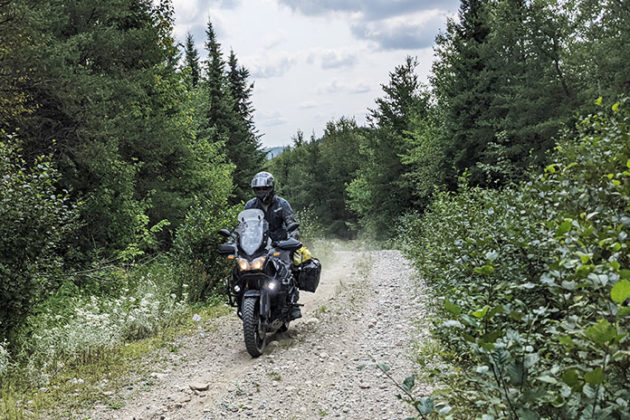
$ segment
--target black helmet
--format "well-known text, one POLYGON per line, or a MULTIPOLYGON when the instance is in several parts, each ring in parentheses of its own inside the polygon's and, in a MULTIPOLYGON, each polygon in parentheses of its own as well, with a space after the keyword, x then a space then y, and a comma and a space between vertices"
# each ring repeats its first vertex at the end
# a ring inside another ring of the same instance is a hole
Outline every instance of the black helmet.
POLYGON ((256 196, 263 204, 268 205, 270 204, 274 194, 274 179, 272 175, 268 172, 258 172, 254 177, 251 182, 251 187, 254 191, 256 196))

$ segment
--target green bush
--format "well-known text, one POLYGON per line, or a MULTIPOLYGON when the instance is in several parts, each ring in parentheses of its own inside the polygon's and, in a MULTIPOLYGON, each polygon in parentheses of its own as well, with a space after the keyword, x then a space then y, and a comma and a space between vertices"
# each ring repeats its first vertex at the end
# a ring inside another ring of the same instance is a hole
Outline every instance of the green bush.
POLYGON ((186 289, 190 302, 196 302, 206 300, 216 293, 223 293, 222 282, 229 275, 231 267, 225 257, 218 254, 219 245, 224 242, 225 238, 217 234, 219 230, 225 228, 230 230, 236 227, 238 213, 243 207, 238 205, 230 208, 223 203, 214 203, 209 200, 196 199, 190 208, 183 223, 178 230, 174 243, 174 258, 179 262, 181 270, 178 283, 178 292, 180 296, 186 289))
POLYGON ((59 176, 49 157, 39 156, 29 164, 22 158, 18 140, 2 131, 0 137, 0 236, 0 338, 6 336, 29 312, 35 303, 42 300, 58 287, 60 275, 63 265, 62 256, 65 251, 66 240, 76 227, 76 214, 74 209, 69 206, 66 193, 57 191, 56 186, 59 176))
POLYGON ((179 271, 173 261, 163 256, 150 262, 125 270, 115 267, 107 267, 75 274, 87 278, 80 281, 67 281, 50 297, 33 308, 32 312, 16 330, 12 346, 17 369, 23 370, 32 382, 46 383, 48 377, 53 377, 66 365, 93 361, 125 342, 151 336, 179 319, 187 309, 185 305, 186 293, 180 298, 174 292, 177 286, 179 271), (75 283, 81 283, 80 289, 75 283))
POLYGON ((547 167, 543 174, 519 185, 497 190, 462 187, 458 194, 439 193, 422 219, 408 218, 401 228, 404 250, 413 259, 432 290, 440 298, 433 333, 444 345, 443 357, 458 364, 458 368, 438 373, 444 384, 443 394, 456 409, 450 415, 470 414, 471 407, 490 418, 627 418, 630 395, 627 379, 630 364, 629 337, 630 310, 626 301, 630 293, 630 261, 628 254, 630 221, 630 115, 623 102, 614 106, 612 111, 590 116, 577 125, 577 139, 565 134, 553 156, 556 163, 547 167))

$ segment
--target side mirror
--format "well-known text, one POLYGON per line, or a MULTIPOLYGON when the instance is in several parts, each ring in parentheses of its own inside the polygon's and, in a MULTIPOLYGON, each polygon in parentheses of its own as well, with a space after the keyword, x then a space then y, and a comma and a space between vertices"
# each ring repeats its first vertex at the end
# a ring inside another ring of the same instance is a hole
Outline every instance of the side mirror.
POLYGON ((219 254, 224 255, 233 255, 237 252, 236 248, 233 244, 225 243, 220 245, 219 250, 219 254))
POLYGON ((229 230, 225 229, 222 229, 217 232, 217 233, 227 238, 230 237, 231 234, 229 230))
POLYGON ((291 223, 287 228, 287 232, 291 232, 299 228, 299 223, 295 222, 293 223, 291 223))

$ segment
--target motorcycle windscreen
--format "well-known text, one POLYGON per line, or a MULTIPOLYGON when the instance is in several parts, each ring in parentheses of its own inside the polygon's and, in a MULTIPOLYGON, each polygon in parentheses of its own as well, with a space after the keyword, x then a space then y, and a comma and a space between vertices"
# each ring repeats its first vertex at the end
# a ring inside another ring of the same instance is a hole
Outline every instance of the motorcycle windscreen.
POLYGON ((248 255, 252 255, 261 247, 263 240, 265 218, 262 210, 256 209, 248 209, 240 213, 238 217, 239 223, 239 237, 241 249, 248 255))

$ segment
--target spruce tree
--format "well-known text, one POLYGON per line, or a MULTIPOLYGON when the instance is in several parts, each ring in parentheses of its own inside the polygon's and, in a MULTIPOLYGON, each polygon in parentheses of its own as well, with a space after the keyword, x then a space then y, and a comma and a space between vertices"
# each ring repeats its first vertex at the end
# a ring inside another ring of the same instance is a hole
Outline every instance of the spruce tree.
POLYGON ((249 82, 249 70, 243 66, 239 66, 237 57, 231 49, 228 63, 229 69, 228 80, 231 94, 234 101, 234 111, 240 115, 243 120, 247 122, 249 127, 253 128, 253 114, 254 110, 252 105, 251 96, 253 92, 254 84, 249 82))
MULTIPOLYGON (((448 20, 446 34, 440 34, 436 40, 437 59, 433 67, 431 82, 435 89, 438 106, 441 111, 443 136, 446 147, 446 158, 458 172, 471 167, 480 160, 486 144, 494 138, 494 130, 490 127, 479 124, 480 120, 490 119, 488 112, 492 98, 492 89, 497 76, 488 71, 485 59, 485 46, 490 30, 488 23, 488 0, 462 0, 459 12, 459 21, 448 20)), ((456 172, 450 174, 447 178, 452 188, 456 187, 456 172)), ((480 181, 482 177, 475 174, 474 181, 480 181)))
POLYGON ((234 176, 235 189, 233 203, 248 199, 252 194, 249 186, 251 179, 255 173, 261 170, 264 156, 260 149, 258 138, 253 132, 253 126, 251 122, 249 98, 251 88, 244 77, 247 73, 238 70, 238 66, 235 66, 239 74, 236 85, 231 85, 229 75, 225 70, 225 63, 222 56, 220 44, 217 39, 210 19, 206 32, 208 38, 206 44, 208 50, 207 92, 209 99, 209 108, 207 113, 208 127, 213 128, 217 140, 225 142, 225 154, 235 167, 234 176))
POLYGON ((190 69, 191 85, 192 89, 196 87, 199 81, 201 75, 200 72, 200 68, 198 52, 194 46, 194 41, 192 36, 189 32, 186 38, 185 51, 184 49, 186 67, 190 69))
MULTIPOLYGON (((15 73, 27 76, 13 84, 27 101, 22 105, 30 111, 18 113, 3 122, 12 130, 19 129, 26 160, 42 154, 52 154, 62 175, 57 188, 69 190, 73 200, 81 202, 81 228, 76 236, 76 244, 83 254, 107 256, 137 245, 145 228, 167 218, 174 229, 183 219, 192 195, 210 189, 199 180, 205 179, 191 147, 192 135, 186 107, 187 95, 174 65, 178 54, 172 38, 172 9, 167 1, 153 6, 151 1, 120 1, 108 0, 97 3, 84 0, 66 3, 43 1, 35 4, 19 2, 21 39, 28 40, 10 62, 0 59, 3 73, 7 62, 15 73)), ((168 235, 164 235, 163 245, 168 245, 168 235)))
POLYGON ((416 118, 426 116, 429 98, 419 82, 415 70, 418 63, 416 59, 407 56, 405 63, 396 67, 390 74, 389 84, 382 85, 385 96, 376 100, 377 107, 369 111, 370 128, 366 133, 362 150, 364 162, 359 171, 359 176, 348 187, 351 208, 357 213, 364 226, 378 237, 384 238, 392 234, 396 219, 413 206, 413 195, 414 187, 403 175, 407 170, 400 157, 409 154, 408 144, 405 140, 411 127, 411 122, 416 118))

